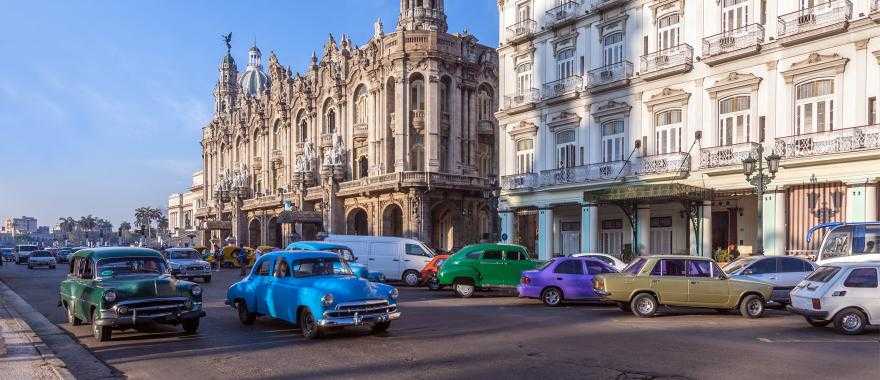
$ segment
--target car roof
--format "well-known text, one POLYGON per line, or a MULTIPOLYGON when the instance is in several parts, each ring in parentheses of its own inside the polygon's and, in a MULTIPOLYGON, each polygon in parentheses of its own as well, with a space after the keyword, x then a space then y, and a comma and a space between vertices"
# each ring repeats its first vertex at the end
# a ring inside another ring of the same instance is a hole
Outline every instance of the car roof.
POLYGON ((647 256, 640 256, 641 258, 652 259, 682 259, 699 260, 703 260, 710 261, 713 259, 706 257, 697 256, 681 255, 651 255, 647 256))
POLYGON ((844 268, 857 267, 876 267, 880 268, 880 260, 870 260, 868 261, 845 261, 833 262, 820 265, 821 266, 831 266, 844 268))
POLYGON ((262 257, 266 257, 289 256, 299 259, 322 258, 337 258, 340 256, 332 252, 316 251, 289 251, 274 251, 263 255, 262 257))
POLYGON ((149 256, 162 258, 162 255, 156 250, 146 248, 128 247, 103 247, 99 248, 88 248, 77 250, 73 257, 90 257, 96 260, 108 258, 139 256, 149 256))
POLYGON ((327 235, 324 241, 329 242, 344 242, 348 241, 355 242, 400 242, 416 244, 425 244, 417 239, 390 236, 350 235, 327 235))
POLYGON ((480 250, 495 248, 496 249, 516 249, 527 250, 524 246, 514 244, 502 243, 479 243, 467 245, 461 248, 458 252, 480 250))
POLYGON ((342 244, 320 241, 300 241, 298 242, 290 243, 286 249, 289 250, 306 250, 319 251, 333 249, 350 249, 350 248, 342 244))
POLYGON ((163 250, 165 251, 197 251, 193 248, 183 247, 175 247, 173 248, 167 248, 163 250))

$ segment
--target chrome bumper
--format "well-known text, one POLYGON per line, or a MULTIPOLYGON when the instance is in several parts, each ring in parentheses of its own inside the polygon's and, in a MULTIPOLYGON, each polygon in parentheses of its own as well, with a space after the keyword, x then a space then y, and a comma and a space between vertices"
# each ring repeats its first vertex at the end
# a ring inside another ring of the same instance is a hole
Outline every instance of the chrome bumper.
POLYGON ((790 305, 786 307, 787 311, 792 313, 801 315, 812 319, 819 320, 827 320, 829 316, 829 312, 797 308, 790 305))
POLYGON ((351 326, 357 326, 374 323, 388 322, 394 320, 399 319, 401 314, 400 311, 394 311, 389 313, 381 313, 361 315, 356 314, 352 317, 328 317, 326 311, 323 319, 317 322, 318 325, 322 327, 351 326))
POLYGON ((207 316, 200 303, 195 303, 191 310, 171 310, 147 314, 148 315, 138 315, 137 310, 132 310, 125 314, 117 313, 116 308, 105 310, 101 310, 99 317, 95 322, 98 326, 123 327, 134 326, 138 324, 154 322, 160 323, 173 324, 178 323, 184 320, 196 319, 207 316))

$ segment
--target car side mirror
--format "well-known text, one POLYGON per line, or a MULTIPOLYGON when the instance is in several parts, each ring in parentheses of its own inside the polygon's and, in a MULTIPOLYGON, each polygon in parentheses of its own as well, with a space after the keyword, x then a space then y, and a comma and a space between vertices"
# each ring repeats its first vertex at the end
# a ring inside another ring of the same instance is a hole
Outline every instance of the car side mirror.
POLYGON ((748 268, 746 270, 745 268, 742 272, 743 275, 750 275, 754 273, 754 271, 752 269, 748 268))

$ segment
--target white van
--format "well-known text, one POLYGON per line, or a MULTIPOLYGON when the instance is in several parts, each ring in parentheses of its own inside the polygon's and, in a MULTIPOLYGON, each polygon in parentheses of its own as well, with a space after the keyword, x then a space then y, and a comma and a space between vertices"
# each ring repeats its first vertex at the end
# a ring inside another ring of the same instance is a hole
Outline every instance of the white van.
POLYGON ((381 272, 388 280, 395 280, 399 279, 410 286, 418 286, 420 279, 420 272, 433 256, 433 251, 420 241, 407 238, 380 236, 328 235, 323 241, 341 244, 350 248, 358 259, 359 263, 367 265, 370 271, 381 272))

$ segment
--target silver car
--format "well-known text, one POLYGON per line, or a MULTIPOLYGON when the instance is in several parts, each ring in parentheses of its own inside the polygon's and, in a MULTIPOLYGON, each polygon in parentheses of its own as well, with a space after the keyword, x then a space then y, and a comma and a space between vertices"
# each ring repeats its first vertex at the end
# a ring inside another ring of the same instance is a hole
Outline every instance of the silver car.
POLYGON ((27 260, 28 269, 33 269, 37 267, 47 267, 51 269, 55 269, 57 263, 55 258, 49 251, 41 250, 31 252, 27 260))
POLYGON ((734 261, 723 268, 726 273, 733 278, 766 282, 774 285, 771 301, 779 304, 786 305, 791 303, 790 296, 791 290, 815 269, 816 265, 809 261, 797 257, 779 256, 750 256, 734 261))
POLYGON ((163 251, 163 254, 168 261, 172 274, 175 278, 186 279, 190 279, 200 278, 206 283, 210 282, 212 277, 211 265, 206 261, 202 260, 200 254, 195 249, 189 248, 170 248, 163 251))

